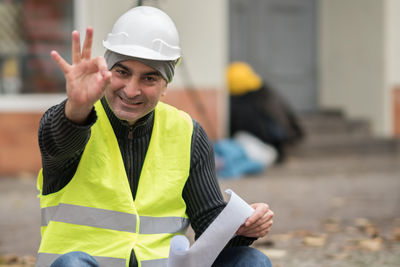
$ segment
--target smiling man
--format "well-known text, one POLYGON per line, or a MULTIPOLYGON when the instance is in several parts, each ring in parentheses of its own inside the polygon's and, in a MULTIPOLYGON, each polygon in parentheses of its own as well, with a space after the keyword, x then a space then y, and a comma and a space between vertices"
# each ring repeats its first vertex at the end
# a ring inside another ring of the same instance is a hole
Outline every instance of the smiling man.
POLYGON ((121 120, 127 121, 130 125, 134 125, 137 120, 151 112, 157 104, 161 96, 164 95, 167 87, 167 82, 160 74, 160 73, 149 66, 134 60, 127 60, 116 64, 111 68, 112 77, 109 91, 106 89, 105 95, 107 102, 117 117, 121 120))
MULTIPOLYGON (((72 64, 67 63, 55 50, 50 53, 65 75, 67 99, 46 111, 40 123, 39 138, 43 167, 38 176, 38 188, 40 192, 42 219, 42 238, 35 266, 166 266, 171 237, 184 232, 190 222, 197 239, 225 206, 216 177, 212 146, 202 127, 187 114, 160 101, 174 75, 174 69, 181 56, 177 31, 171 19, 161 10, 150 7, 137 7, 127 12, 118 19, 104 44, 106 51, 104 57, 91 58, 93 29, 89 27, 81 50, 79 32, 72 32, 72 64)), ((251 204, 255 211, 240 228, 219 256, 213 266, 270 266, 269 259, 259 251, 248 247, 255 239, 266 235, 272 224, 273 213, 265 203, 251 204)))

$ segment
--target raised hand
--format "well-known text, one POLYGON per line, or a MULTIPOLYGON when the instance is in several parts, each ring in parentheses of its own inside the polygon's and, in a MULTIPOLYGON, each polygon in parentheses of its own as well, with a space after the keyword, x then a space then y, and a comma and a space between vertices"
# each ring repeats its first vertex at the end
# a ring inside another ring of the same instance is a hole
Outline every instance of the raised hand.
POLYGON ((92 109, 94 103, 100 99, 104 94, 105 88, 110 83, 111 74, 103 57, 98 57, 91 60, 91 55, 93 36, 93 29, 89 27, 87 29, 82 51, 80 47, 80 35, 78 31, 72 31, 72 65, 68 64, 59 54, 59 53, 53 50, 51 55, 63 72, 66 80, 66 90, 68 99, 67 100, 65 108, 65 115, 71 121, 79 124, 84 123, 92 109))

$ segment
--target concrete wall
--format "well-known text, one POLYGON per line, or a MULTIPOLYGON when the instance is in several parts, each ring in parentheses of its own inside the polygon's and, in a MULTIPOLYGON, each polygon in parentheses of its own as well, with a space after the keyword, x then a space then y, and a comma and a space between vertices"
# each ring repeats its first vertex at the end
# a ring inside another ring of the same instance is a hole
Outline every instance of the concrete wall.
POLYGON ((386 64, 386 76, 387 82, 391 85, 400 84, 400 26, 400 1, 396 0, 386 0, 385 4, 386 3, 384 11, 385 19, 385 38, 386 44, 385 48, 386 52, 385 56, 386 64))
POLYGON ((384 51, 385 47, 384 14, 385 9, 384 1, 370 0, 320 0, 320 23, 319 27, 320 38, 319 42, 320 52, 320 107, 325 108, 341 108, 348 116, 369 119, 372 123, 373 131, 378 135, 388 135, 388 122, 385 118, 387 111, 385 75, 385 64, 384 51))
POLYGON ((394 133, 395 135, 400 136, 400 33, 399 29, 400 25, 400 1, 396 0, 386 0, 384 12, 385 18, 385 69, 386 81, 385 106, 387 107, 385 110, 385 120, 387 127, 386 129, 388 133, 394 133))

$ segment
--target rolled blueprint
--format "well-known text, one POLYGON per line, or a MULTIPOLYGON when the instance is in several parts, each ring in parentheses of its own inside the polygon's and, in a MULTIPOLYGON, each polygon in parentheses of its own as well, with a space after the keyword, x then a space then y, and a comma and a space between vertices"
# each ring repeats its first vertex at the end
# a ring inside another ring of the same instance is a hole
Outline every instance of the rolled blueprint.
POLYGON ((254 209, 250 206, 230 189, 225 191, 230 197, 229 201, 224 209, 203 233, 193 244, 190 248, 189 240, 184 236, 180 235, 172 237, 168 262, 168 267, 210 267, 213 263, 219 254, 239 228, 254 211, 254 209))

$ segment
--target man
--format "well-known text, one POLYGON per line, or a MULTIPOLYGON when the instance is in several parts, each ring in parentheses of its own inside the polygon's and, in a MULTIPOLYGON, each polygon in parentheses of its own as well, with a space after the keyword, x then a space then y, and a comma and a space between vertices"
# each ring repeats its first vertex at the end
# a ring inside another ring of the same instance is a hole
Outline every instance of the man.
MULTIPOLYGON (((179 39, 174 23, 164 12, 152 7, 137 7, 129 11, 118 19, 104 44, 107 49, 105 56, 91 59, 93 29, 88 28, 81 51, 78 31, 72 32, 72 65, 68 64, 57 52, 52 51, 51 55, 63 71, 66 79, 67 100, 49 109, 40 121, 39 138, 43 167, 38 179, 42 214, 42 239, 37 259, 37 266, 166 266, 170 241, 173 236, 183 232, 190 221, 197 238, 201 234, 225 206, 215 175, 214 157, 211 144, 201 126, 185 113, 159 101, 173 77, 175 65, 180 57, 179 39)), ((215 262, 213 266, 271 266, 268 258, 260 252, 248 247, 254 240, 267 234, 272 224, 273 213, 265 203, 252 204, 255 212, 237 232, 237 236, 232 239, 215 262)))

